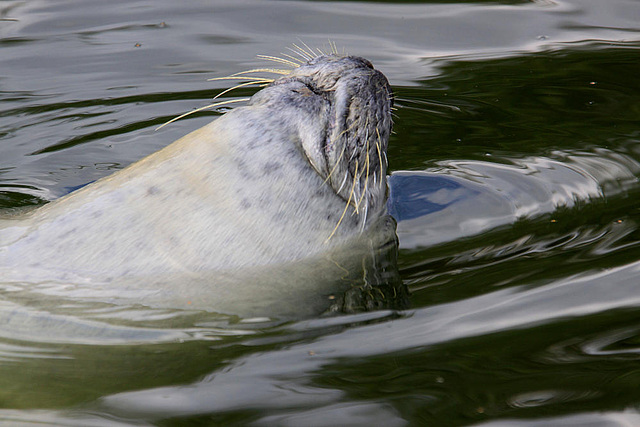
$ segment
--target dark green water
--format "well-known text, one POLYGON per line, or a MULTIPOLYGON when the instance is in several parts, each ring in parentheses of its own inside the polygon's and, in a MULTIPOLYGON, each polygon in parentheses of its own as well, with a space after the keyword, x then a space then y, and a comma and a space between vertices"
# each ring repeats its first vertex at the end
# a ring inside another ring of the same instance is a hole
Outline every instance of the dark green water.
MULTIPOLYGON (((3 286, 0 291, 0 425, 191 425, 367 425, 615 426, 640 425, 640 84, 640 2, 632 0, 367 2, 123 2, 73 1, 31 2, 0 1, 0 206, 7 208, 43 203, 139 159, 211 120, 215 112, 197 114, 157 132, 153 129, 173 116, 207 104, 222 86, 205 80, 264 65, 256 53, 277 55, 299 39, 321 48, 330 39, 351 53, 369 58, 392 82, 398 105, 388 156, 395 177, 391 180, 399 219, 400 274, 411 291, 411 309, 314 318, 277 325, 225 324, 203 314, 79 304, 71 301, 51 315, 39 300, 22 299, 3 286)), ((234 96, 252 94, 241 89, 234 96)))

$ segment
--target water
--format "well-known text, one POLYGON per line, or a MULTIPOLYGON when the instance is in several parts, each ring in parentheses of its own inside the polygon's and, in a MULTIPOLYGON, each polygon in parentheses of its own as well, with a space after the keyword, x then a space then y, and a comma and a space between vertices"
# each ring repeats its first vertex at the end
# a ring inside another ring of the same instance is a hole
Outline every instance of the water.
MULTIPOLYGON (((399 220, 400 276, 412 292, 410 310, 383 310, 274 324, 130 305, 117 307, 68 301, 53 309, 40 299, 5 290, 0 295, 0 420, 7 425, 464 425, 503 426, 640 424, 640 309, 640 207, 638 203, 640 162, 640 2, 632 0, 510 1, 459 2, 193 2, 0 2, 0 206, 7 209, 41 204, 121 168, 211 120, 217 112, 203 112, 155 132, 154 128, 173 116, 206 104, 223 86, 205 79, 266 65, 254 55, 283 53, 292 42, 322 47, 330 39, 351 53, 369 58, 392 81, 399 107, 388 154, 393 172, 391 209, 399 220)), ((251 94, 241 88, 234 96, 251 94)))

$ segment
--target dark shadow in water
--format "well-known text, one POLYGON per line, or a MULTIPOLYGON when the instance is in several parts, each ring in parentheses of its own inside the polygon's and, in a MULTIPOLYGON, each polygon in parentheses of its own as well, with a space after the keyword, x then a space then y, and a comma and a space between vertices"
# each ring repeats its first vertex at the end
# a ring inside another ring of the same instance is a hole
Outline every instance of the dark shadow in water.
POLYGON ((480 193, 476 190, 464 186, 458 181, 447 176, 403 175, 398 174, 389 177, 389 183, 390 193, 387 205, 389 213, 398 221, 409 220, 440 211, 465 198, 472 197, 480 193), (447 198, 440 203, 432 201, 438 199, 436 193, 443 191, 457 195, 453 198, 447 198))

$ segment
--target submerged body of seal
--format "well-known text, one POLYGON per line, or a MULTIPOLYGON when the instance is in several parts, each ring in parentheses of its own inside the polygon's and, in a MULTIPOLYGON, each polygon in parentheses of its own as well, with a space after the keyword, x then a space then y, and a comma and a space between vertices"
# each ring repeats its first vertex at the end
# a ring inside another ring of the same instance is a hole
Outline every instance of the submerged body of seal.
POLYGON ((386 149, 391 127, 392 92, 386 78, 364 58, 336 55, 321 55, 294 69, 254 95, 247 106, 237 108, 147 158, 26 215, 0 221, 0 283, 78 283, 107 284, 159 277, 194 277, 294 262, 347 246, 385 214, 386 192, 386 149))

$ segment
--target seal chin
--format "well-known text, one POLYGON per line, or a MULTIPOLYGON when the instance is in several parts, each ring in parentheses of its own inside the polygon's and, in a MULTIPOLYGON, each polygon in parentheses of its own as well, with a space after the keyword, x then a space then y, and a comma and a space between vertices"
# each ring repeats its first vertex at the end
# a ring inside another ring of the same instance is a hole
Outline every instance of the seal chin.
MULTIPOLYGON (((270 87, 278 90, 279 102, 286 91, 288 99, 286 103, 306 112, 314 124, 301 128, 299 145, 312 167, 348 205, 352 206, 362 217, 363 228, 368 214, 384 210, 387 189, 386 180, 387 159, 385 154, 392 125, 391 110, 393 103, 393 94, 386 77, 367 60, 361 57, 333 55, 321 55, 296 68, 288 75, 273 82, 270 87)), ((268 88, 252 99, 252 104, 263 101, 270 93, 268 88)))

